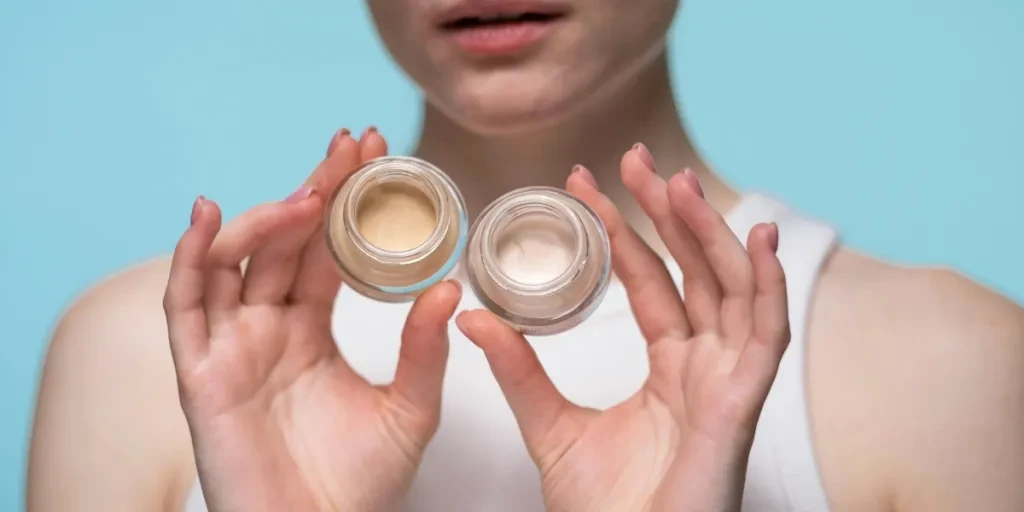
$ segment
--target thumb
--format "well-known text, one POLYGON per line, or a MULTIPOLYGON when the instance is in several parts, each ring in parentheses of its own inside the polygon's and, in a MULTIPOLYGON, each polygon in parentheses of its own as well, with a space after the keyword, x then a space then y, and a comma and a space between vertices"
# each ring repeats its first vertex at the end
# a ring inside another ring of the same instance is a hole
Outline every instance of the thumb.
POLYGON ((389 389, 391 394, 404 401, 428 417, 436 418, 440 412, 443 380, 449 351, 448 324, 461 298, 461 285, 455 281, 448 281, 432 286, 415 301, 404 325, 395 377, 389 389))
POLYGON ((493 373, 516 419, 528 449, 538 461, 548 446, 554 428, 560 417, 575 408, 557 389, 543 368, 532 347, 524 337, 488 311, 477 310, 461 313, 456 320, 459 329, 476 345, 483 350, 493 373))

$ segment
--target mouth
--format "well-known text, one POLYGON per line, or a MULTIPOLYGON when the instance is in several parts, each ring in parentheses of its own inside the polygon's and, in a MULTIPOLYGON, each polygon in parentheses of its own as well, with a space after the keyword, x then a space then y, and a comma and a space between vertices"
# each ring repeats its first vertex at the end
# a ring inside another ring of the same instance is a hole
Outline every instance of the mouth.
POLYGON ((445 31, 452 32, 477 28, 496 28, 530 24, 544 24, 553 22, 565 17, 567 13, 557 12, 512 12, 463 16, 440 23, 440 28, 445 31))
POLYGON ((507 55, 520 52, 540 41, 557 23, 568 17, 569 9, 562 5, 551 2, 527 1, 482 2, 466 2, 447 12, 437 21, 437 25, 442 34, 447 36, 466 52, 478 55, 507 55))

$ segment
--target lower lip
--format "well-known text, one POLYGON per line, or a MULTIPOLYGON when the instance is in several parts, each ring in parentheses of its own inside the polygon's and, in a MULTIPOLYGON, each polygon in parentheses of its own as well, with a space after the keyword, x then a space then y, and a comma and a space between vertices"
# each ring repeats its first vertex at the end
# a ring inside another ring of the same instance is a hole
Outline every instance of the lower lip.
POLYGON ((539 41, 552 30, 559 19, 540 22, 533 22, 513 23, 466 28, 447 32, 448 36, 465 51, 472 54, 490 56, 509 55, 521 52, 539 41))

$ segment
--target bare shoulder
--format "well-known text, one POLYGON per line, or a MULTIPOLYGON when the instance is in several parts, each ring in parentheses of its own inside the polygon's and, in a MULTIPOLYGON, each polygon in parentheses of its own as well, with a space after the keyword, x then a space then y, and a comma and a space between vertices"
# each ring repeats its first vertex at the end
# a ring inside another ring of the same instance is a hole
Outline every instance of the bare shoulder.
POLYGON ((43 512, 54 510, 174 510, 190 483, 186 468, 192 467, 190 437, 179 404, 162 305, 162 297, 169 271, 169 260, 161 259, 139 264, 101 282, 79 297, 63 314, 54 332, 46 355, 32 435, 28 480, 28 510, 43 512))
POLYGON ((838 510, 862 507, 903 511, 930 510, 1024 510, 1024 433, 1024 309, 1010 300, 950 269, 900 267, 841 249, 834 257, 820 281, 810 327, 809 366, 811 414, 826 487, 839 498, 838 510))
POLYGON ((1019 334, 1024 326, 1024 310, 1011 300, 951 269, 898 266, 842 249, 836 254, 823 275, 817 302, 830 320, 844 319, 859 321, 866 315, 875 322, 864 327, 877 327, 891 334, 893 328, 911 329, 919 335, 923 328, 937 337, 959 339, 965 334, 1019 334))

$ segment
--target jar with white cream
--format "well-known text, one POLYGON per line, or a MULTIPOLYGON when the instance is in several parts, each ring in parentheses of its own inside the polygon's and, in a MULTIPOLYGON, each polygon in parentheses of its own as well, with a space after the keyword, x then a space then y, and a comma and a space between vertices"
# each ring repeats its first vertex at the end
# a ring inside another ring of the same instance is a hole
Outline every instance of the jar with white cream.
POLYGON ((512 191, 494 201, 483 211, 471 230, 464 262, 471 287, 485 307, 519 331, 531 335, 546 335, 565 331, 584 321, 600 303, 607 289, 611 275, 609 241, 602 222, 586 204, 563 190, 550 187, 528 187, 512 191))

